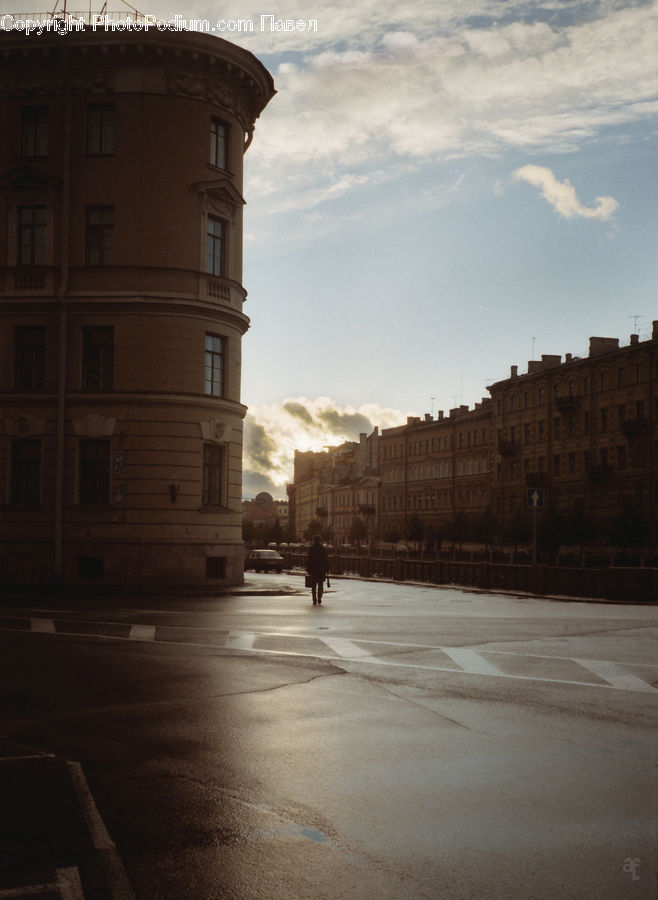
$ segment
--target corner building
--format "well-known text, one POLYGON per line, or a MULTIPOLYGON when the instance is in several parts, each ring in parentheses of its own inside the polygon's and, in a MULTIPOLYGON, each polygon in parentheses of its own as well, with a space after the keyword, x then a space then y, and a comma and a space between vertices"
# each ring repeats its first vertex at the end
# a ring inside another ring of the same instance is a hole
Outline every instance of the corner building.
POLYGON ((242 451, 241 340, 248 327, 242 283, 243 156, 253 134, 255 121, 275 92, 270 74, 252 54, 217 37, 189 32, 113 32, 85 30, 61 35, 1 34, 0 105, 4 125, 0 153, 0 576, 5 583, 144 585, 233 584, 243 580, 241 524, 242 451))

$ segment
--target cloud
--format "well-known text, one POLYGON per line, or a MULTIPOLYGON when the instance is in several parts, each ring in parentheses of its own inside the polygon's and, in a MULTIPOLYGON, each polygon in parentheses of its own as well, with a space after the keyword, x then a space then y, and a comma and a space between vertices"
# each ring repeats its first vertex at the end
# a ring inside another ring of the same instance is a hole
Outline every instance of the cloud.
POLYGON ((276 497, 285 498, 285 485, 293 480, 294 450, 319 452, 327 445, 337 445, 346 441, 358 441, 360 433, 371 434, 375 427, 386 428, 406 422, 406 413, 372 403, 363 404, 357 408, 351 406, 343 407, 327 397, 307 398, 286 398, 281 403, 251 408, 245 420, 243 471, 243 490, 245 496, 251 496, 265 489, 276 497))
POLYGON ((579 200, 574 187, 568 179, 560 182, 549 168, 535 165, 527 165, 516 170, 512 175, 515 179, 524 181, 531 185, 540 189, 542 195, 562 217, 567 218, 579 217, 607 221, 611 219, 619 205, 615 199, 609 196, 596 198, 596 207, 586 207, 579 200))
POLYGON ((257 124, 258 136, 246 159, 251 203, 267 203, 267 208, 307 209, 326 204, 338 197, 365 191, 373 182, 362 177, 365 168, 394 169, 404 175, 408 164, 479 155, 500 155, 509 149, 531 152, 573 152, 609 128, 628 129, 658 113, 655 66, 658 55, 658 3, 558 3, 538 11, 535 5, 480 0, 465 12, 458 2, 432 4, 420 0, 416 3, 366 2, 332 10, 320 3, 317 9, 320 31, 305 35, 302 53, 276 58, 275 79, 278 93, 257 124))

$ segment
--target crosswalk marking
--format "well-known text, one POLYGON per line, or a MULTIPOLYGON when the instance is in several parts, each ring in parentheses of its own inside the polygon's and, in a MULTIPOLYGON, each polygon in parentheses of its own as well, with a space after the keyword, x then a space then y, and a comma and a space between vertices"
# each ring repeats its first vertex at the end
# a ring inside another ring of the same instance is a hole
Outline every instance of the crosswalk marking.
POLYGON ((155 640, 156 626, 141 624, 135 624, 130 626, 129 639, 143 641, 151 641, 155 640))
MULTIPOLYGON (((454 647, 365 639, 354 641, 334 635, 235 630, 227 633, 223 644, 211 643, 204 639, 207 629, 188 626, 189 640, 180 641, 180 626, 176 626, 177 640, 168 640, 169 626, 135 624, 128 626, 128 633, 121 636, 109 631, 114 623, 67 620, 56 623, 52 618, 30 617, 29 628, 32 632, 114 640, 128 640, 185 646, 216 648, 222 645, 225 649, 283 656, 304 656, 369 665, 491 677, 641 692, 656 692, 658 666, 628 663, 627 668, 640 669, 642 677, 627 671, 623 663, 572 657, 496 650, 485 651, 469 647, 454 647), (564 677, 552 677, 552 673, 539 674, 535 664, 538 659, 552 660, 558 668, 556 675, 562 675, 558 666, 563 663, 565 667, 564 677), (387 659, 389 646, 420 655, 420 659, 387 659), (67 624, 88 625, 91 633, 82 635, 79 630, 67 631, 67 624), (506 660, 513 661, 514 672, 506 671, 506 660), (500 668, 490 661, 491 653, 500 660, 500 668), (299 649, 290 649, 291 639, 299 642, 299 649), (318 641, 326 647, 327 653, 318 652, 318 641), (277 638, 286 642, 279 650, 276 646, 277 638), (448 658, 444 661, 437 660, 436 651, 448 658), (99 626, 108 626, 108 633, 99 632, 99 626), (257 645, 264 639, 268 639, 268 647, 257 645), (582 678, 574 669, 574 665, 582 670, 582 678), (593 684, 591 675, 602 681, 593 684), (445 664, 450 659, 454 665, 445 664), (529 660, 525 667, 523 660, 529 660)), ((0 624, 0 630, 15 630, 25 626, 0 624)))
POLYGON ((349 640, 331 636, 322 636, 321 639, 323 643, 338 654, 341 658, 353 658, 370 657, 372 653, 349 640))
POLYGON ((642 680, 631 674, 623 671, 621 668, 612 662, 577 658, 573 661, 589 670, 606 681, 614 687, 631 690, 652 690, 651 686, 642 680))
POLYGON ((501 670, 496 667, 475 651, 468 648, 461 647, 457 648, 450 647, 450 648, 443 647, 439 648, 464 670, 473 674, 490 675, 502 675, 501 670))
POLYGON ((249 650, 253 649, 254 642, 258 634, 253 632, 231 631, 228 636, 224 646, 230 649, 249 650))
POLYGON ((56 631, 53 619, 39 618, 30 618, 30 627, 32 631, 42 633, 55 633, 56 631))

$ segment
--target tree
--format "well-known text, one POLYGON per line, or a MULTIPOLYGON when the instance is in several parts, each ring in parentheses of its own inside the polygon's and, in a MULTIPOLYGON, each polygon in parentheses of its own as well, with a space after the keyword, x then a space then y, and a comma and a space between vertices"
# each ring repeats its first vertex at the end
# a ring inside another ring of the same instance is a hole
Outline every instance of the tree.
POLYGON ((368 529, 367 524, 360 516, 353 519, 350 531, 350 539, 353 544, 360 546, 361 542, 367 539, 368 535, 368 529))
POLYGON ((331 540, 331 530, 318 518, 316 518, 311 520, 311 521, 305 530, 303 535, 305 539, 311 541, 316 534, 320 535, 323 541, 327 542, 331 540))
POLYGON ((422 520, 416 513, 408 519, 406 526, 406 539, 415 543, 422 542, 424 538, 425 528, 424 522, 422 520))
POLYGON ((537 538, 538 546, 548 553, 550 559, 555 560, 560 546, 564 542, 565 530, 565 516, 551 507, 547 507, 539 519, 537 527, 537 538))
POLYGON ((611 523, 609 535, 610 541, 613 546, 618 547, 625 551, 630 547, 638 547, 646 543, 648 532, 648 526, 645 518, 641 512, 629 505, 611 523))

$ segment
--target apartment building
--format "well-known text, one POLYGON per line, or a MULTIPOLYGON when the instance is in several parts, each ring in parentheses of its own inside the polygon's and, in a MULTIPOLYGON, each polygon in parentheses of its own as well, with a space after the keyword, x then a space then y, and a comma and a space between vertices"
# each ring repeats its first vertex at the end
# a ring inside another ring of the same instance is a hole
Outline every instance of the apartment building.
POLYGON ((333 543, 338 546, 352 543, 356 520, 360 523, 357 527, 359 543, 372 543, 378 530, 379 474, 379 431, 376 427, 371 435, 360 434, 358 442, 346 442, 336 447, 328 447, 322 452, 294 452, 294 481, 288 487, 291 527, 299 539, 303 538, 312 522, 319 522, 326 531, 331 534, 333 543))
POLYGON ((577 509, 587 514, 592 521, 604 530, 616 516, 630 509, 645 519, 651 544, 655 542, 656 472, 658 461, 658 397, 655 386, 658 375, 658 322, 654 322, 651 340, 640 341, 638 334, 631 335, 629 345, 620 347, 617 338, 591 337, 588 357, 545 355, 541 360, 529 362, 526 374, 519 374, 516 366, 512 366, 510 377, 489 387, 493 403, 492 426, 495 473, 491 484, 493 512, 504 519, 517 512, 527 510, 535 489, 544 505, 562 513, 577 509))
POLYGON ((242 424, 246 410, 240 399, 242 337, 249 325, 242 282, 243 155, 253 135, 255 121, 275 92, 270 74, 252 54, 215 36, 188 32, 86 30, 64 33, 0 32, 0 109, 4 132, 0 150, 0 500, 2 527, 0 577, 13 583, 116 584, 222 584, 242 582, 241 496, 242 424))
MULTIPOLYGON (((495 529, 500 538, 518 521, 528 526, 535 513, 546 511, 585 522, 584 529, 609 542, 612 523, 620 520, 623 540, 624 515, 636 521, 643 545, 656 546, 656 510, 658 502, 658 320, 649 339, 643 341, 634 333, 625 347, 616 338, 590 337, 588 357, 549 355, 529 362, 525 374, 512 365, 509 377, 489 386, 490 396, 471 408, 463 405, 435 416, 408 417, 405 424, 383 430, 378 441, 379 471, 369 470, 371 490, 378 483, 375 522, 369 534, 387 542, 429 540, 469 533, 487 541, 495 529)), ((363 503, 357 494, 355 479, 343 481, 327 477, 318 462, 316 487, 308 515, 317 501, 333 530, 335 543, 343 542, 363 503)), ((303 468, 296 468, 294 494, 310 490, 303 468)))
POLYGON ((491 414, 491 400, 484 399, 472 409, 464 405, 450 410, 447 417, 440 410, 436 419, 430 414, 421 417, 408 417, 406 425, 382 430, 380 455, 381 500, 380 505, 380 536, 385 540, 415 539, 413 522, 422 524, 422 528, 415 532, 427 539, 435 539, 445 534, 447 528, 459 515, 480 516, 489 508, 490 499, 491 448, 490 444, 491 414))

